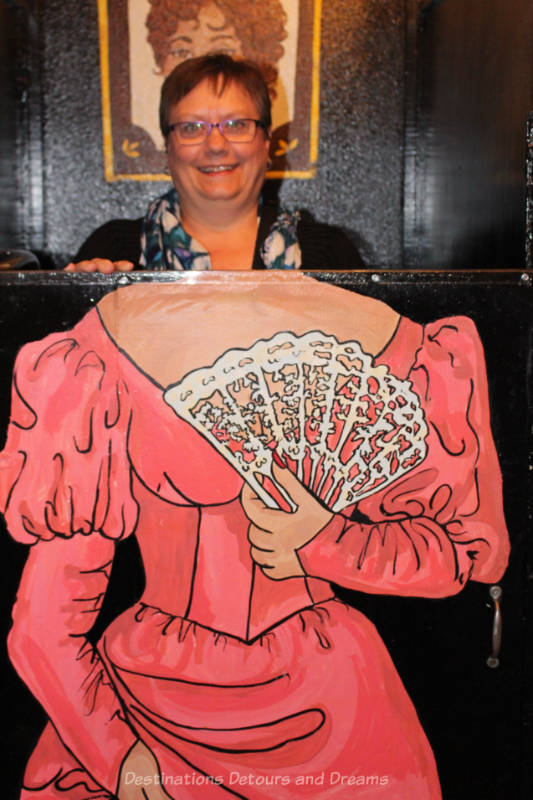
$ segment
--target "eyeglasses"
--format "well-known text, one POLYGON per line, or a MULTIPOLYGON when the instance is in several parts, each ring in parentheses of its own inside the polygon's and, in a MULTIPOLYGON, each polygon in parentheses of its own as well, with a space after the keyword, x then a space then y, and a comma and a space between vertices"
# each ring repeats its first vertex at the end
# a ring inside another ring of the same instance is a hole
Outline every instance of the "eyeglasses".
POLYGON ((260 120, 254 119, 228 119, 217 122, 193 121, 176 122, 168 126, 168 132, 174 134, 178 143, 185 145, 195 145, 203 143, 210 134, 212 129, 216 127, 224 138, 231 143, 245 143, 250 142, 255 138, 257 127, 266 128, 260 120))

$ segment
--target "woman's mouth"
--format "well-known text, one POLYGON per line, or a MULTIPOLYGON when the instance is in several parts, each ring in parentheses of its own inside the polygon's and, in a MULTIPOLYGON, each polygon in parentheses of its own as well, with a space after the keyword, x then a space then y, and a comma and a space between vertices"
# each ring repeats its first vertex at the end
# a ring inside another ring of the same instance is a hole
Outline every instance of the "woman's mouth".
POLYGON ((214 174, 226 172, 230 172, 236 168, 235 164, 230 165, 210 165, 198 167, 199 171, 205 174, 214 174))

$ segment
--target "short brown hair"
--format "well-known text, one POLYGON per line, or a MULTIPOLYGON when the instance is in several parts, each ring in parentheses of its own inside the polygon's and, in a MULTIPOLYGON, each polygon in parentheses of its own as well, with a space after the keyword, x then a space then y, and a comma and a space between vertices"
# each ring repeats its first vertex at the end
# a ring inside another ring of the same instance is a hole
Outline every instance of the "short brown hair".
POLYGON ((164 81, 161 91, 159 114, 161 132, 166 139, 169 133, 169 116, 172 108, 204 80, 209 80, 212 86, 222 93, 228 84, 233 83, 243 89, 256 104, 261 127, 267 132, 271 126, 271 104, 267 85, 259 65, 251 61, 232 58, 225 54, 215 54, 189 59, 176 66, 164 81))

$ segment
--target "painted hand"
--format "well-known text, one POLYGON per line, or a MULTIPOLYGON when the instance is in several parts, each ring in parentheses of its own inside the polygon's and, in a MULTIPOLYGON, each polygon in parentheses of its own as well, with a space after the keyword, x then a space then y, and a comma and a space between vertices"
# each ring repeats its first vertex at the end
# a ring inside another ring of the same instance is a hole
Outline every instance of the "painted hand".
POLYGON ((281 468, 273 464, 273 475, 276 482, 283 487, 291 498, 296 509, 292 512, 271 509, 265 506, 263 502, 246 483, 241 491, 241 502, 246 515, 250 521, 248 537, 251 545, 250 553, 252 558, 261 568, 264 574, 270 578, 276 580, 305 575, 296 551, 311 540, 321 530, 326 526, 333 516, 332 512, 323 507, 288 469, 281 468))
POLYGON ((159 766, 153 754, 142 742, 138 741, 130 750, 122 765, 119 782, 117 800, 172 800, 162 786, 159 766))
POLYGON ((133 263, 128 261, 119 261, 113 262, 107 259, 97 258, 74 263, 72 262, 65 267, 63 271, 74 272, 91 272, 112 273, 118 271, 131 271, 133 268, 133 263))

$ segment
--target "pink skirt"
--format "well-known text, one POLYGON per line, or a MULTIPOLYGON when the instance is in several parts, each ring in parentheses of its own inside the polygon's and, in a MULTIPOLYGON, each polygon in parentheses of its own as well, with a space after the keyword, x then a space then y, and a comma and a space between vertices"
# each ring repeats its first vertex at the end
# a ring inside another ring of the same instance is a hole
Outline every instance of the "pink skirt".
MULTIPOLYGON (((415 711, 376 629, 363 615, 335 599, 293 615, 250 644, 140 604, 121 615, 105 633, 99 648, 134 730, 155 755, 160 767, 160 775, 143 777, 145 790, 159 782, 174 800, 213 800, 230 796, 258 800, 305 798, 358 798, 362 800, 440 800, 441 794, 433 755, 415 711)), ((112 795, 102 790, 64 748, 52 727, 48 724, 28 764, 21 800, 109 800, 112 795)))

